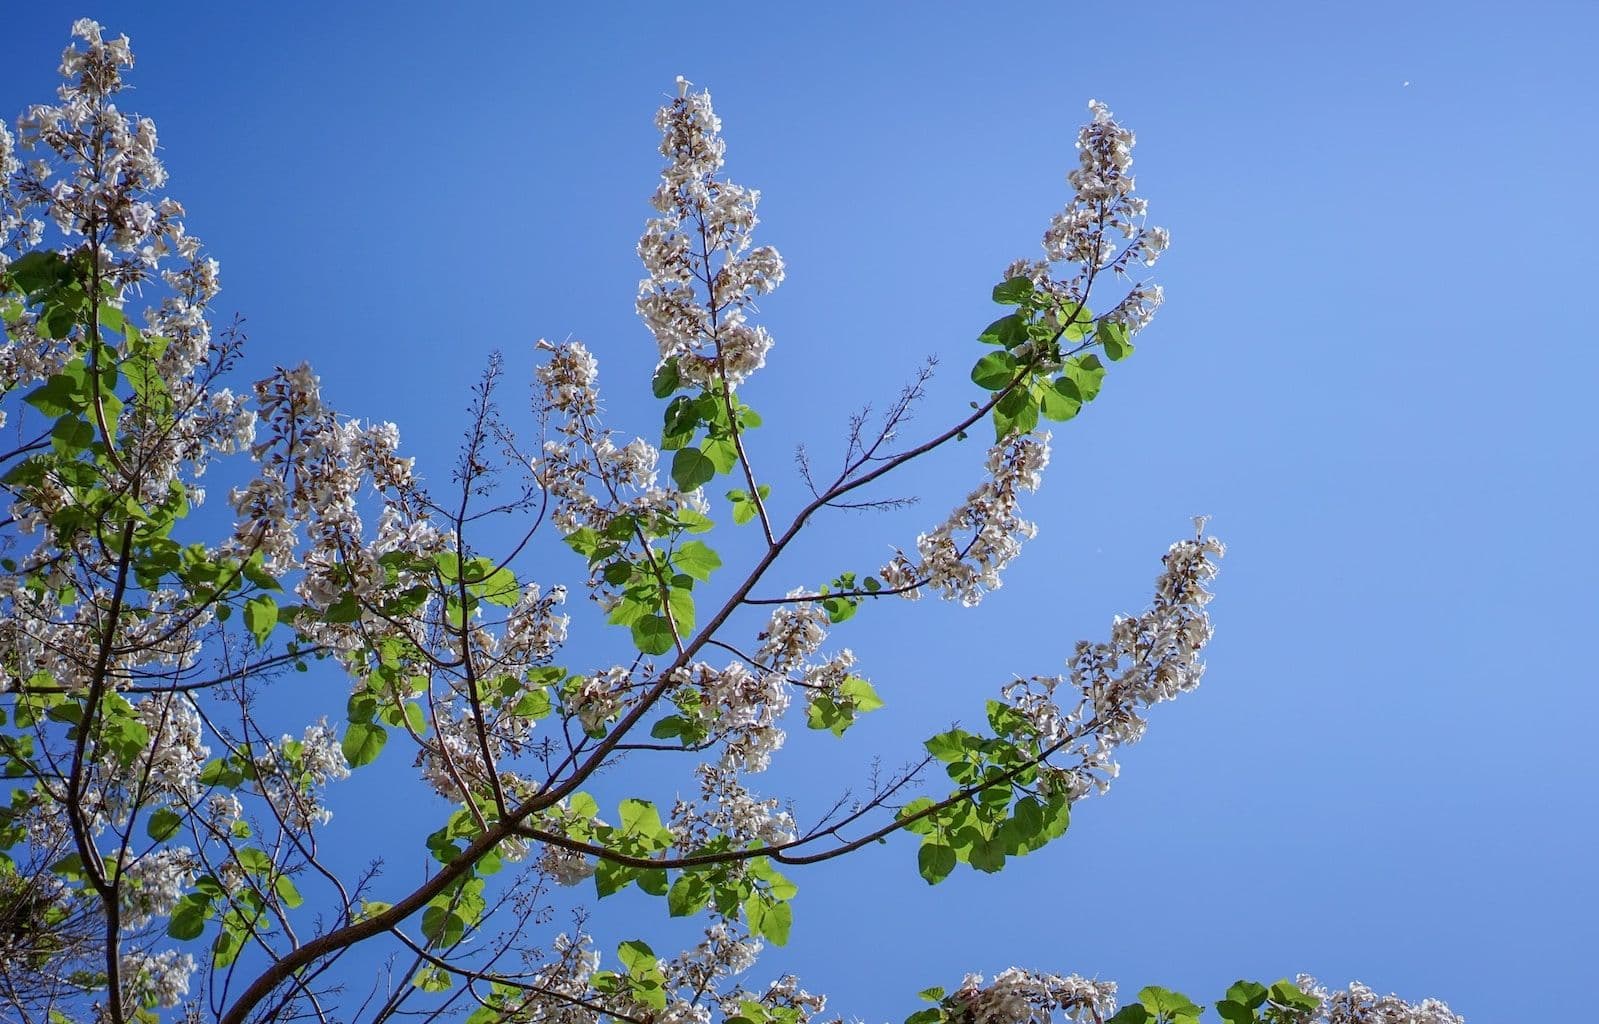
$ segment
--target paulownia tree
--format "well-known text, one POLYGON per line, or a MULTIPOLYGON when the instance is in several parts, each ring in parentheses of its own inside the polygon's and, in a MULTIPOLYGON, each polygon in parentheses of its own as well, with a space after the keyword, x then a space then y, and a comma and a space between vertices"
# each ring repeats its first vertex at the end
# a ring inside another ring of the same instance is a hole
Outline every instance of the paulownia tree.
MULTIPOLYGON (((646 271, 636 308, 657 343, 650 389, 665 408, 659 442, 621 437, 604 424, 593 356, 579 343, 539 344, 533 437, 514 434, 496 407, 497 359, 475 392, 461 457, 445 490, 425 487, 389 424, 343 419, 325 404, 310 368, 279 369, 238 394, 227 385, 242 336, 207 319, 218 271, 166 196, 154 125, 115 106, 132 51, 83 19, 62 59, 59 96, 0 132, 0 412, 15 439, 0 456, 0 767, 0 1005, 19 1022, 357 1020, 460 1016, 471 1022, 808 1024, 824 1007, 795 977, 748 981, 762 943, 784 944, 803 868, 907 832, 921 876, 935 884, 963 865, 989 873, 1063 835, 1074 802, 1109 788, 1119 747, 1143 734, 1148 708, 1198 685, 1219 543, 1198 529, 1166 552, 1150 606, 1071 650, 1066 674, 1014 677, 988 700, 984 725, 934 734, 909 767, 812 819, 748 788, 797 726, 839 734, 884 702, 831 627, 869 623, 875 603, 933 595, 975 607, 1035 530, 1020 509, 1050 460, 1046 422, 1076 417, 1160 306, 1160 289, 1131 279, 1166 247, 1129 175, 1134 136, 1093 102, 1067 204, 1044 232, 1042 259, 1012 263, 992 295, 1005 313, 979 333, 975 402, 931 432, 905 437, 927 378, 919 375, 877 420, 855 419, 841 471, 776 474, 752 461, 744 438, 762 422, 740 391, 773 346, 753 303, 785 278, 778 251, 753 242, 758 194, 723 177, 724 145, 709 96, 684 81, 656 117, 665 164, 638 250, 646 271), (908 463, 990 428, 995 437, 968 497, 873 572, 822 573, 787 556, 805 527, 835 509, 885 501, 878 483, 908 463), (427 869, 349 872, 350 857, 327 848, 328 788, 356 770, 385 773, 389 792, 443 796, 451 808, 426 838, 427 869), (661 954, 637 937, 600 948, 583 923, 551 923, 576 884, 602 898, 632 885, 706 926, 697 945, 661 954), (612 653, 568 651, 565 576, 615 627, 612 653), (319 708, 271 683, 296 668, 342 679, 319 708), (746 564, 726 564, 712 545, 729 530, 756 535, 746 564), (203 506, 207 471, 227 489, 203 506), (596 799, 602 772, 621 802, 596 799)), ((1121 1007, 1110 982, 1014 969, 927 992, 913 1024, 1194 1021, 1203 1011, 1179 993, 1149 987, 1121 1007)), ((1227 1021, 1458 1021, 1441 1003, 1406 1004, 1356 985, 1333 994, 1307 979, 1231 986, 1215 1008, 1227 1021)))

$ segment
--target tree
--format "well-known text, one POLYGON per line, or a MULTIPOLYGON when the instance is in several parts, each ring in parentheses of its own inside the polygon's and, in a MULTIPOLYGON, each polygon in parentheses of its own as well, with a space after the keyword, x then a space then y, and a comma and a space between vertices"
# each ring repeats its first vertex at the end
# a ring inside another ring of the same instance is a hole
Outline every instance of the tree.
MULTIPOLYGON (((1044 233, 1044 259, 1012 263, 992 297, 1007 312, 980 332, 973 406, 918 440, 902 441, 928 370, 873 419, 853 420, 842 471, 777 482, 743 444, 762 421, 740 392, 772 348, 753 301, 783 282, 782 257, 753 241, 757 195, 722 176, 724 148, 709 96, 684 81, 657 117, 666 164, 642 240, 638 311, 660 346, 650 387, 664 406, 660 443, 622 439, 604 425, 594 359, 581 343, 539 344, 536 442, 521 440, 498 410, 499 359, 484 372, 448 496, 424 487, 390 424, 360 424, 327 408, 310 368, 280 369, 241 395, 225 385, 244 339, 206 318, 218 271, 162 188, 154 124, 115 107, 132 50, 82 19, 63 58, 59 103, 31 107, 14 138, 0 127, 0 386, 20 442, 0 457, 10 508, 3 525, 0 740, 8 797, 0 813, 0 1000, 22 1021, 206 1019, 228 1022, 461 1015, 475 1024, 522 1020, 805 1024, 824 1007, 792 977, 749 989, 738 980, 765 943, 786 943, 802 868, 905 833, 915 837, 917 870, 934 885, 962 866, 990 873, 1064 835, 1073 803, 1110 786, 1118 747, 1142 735, 1148 708, 1197 686, 1220 543, 1197 529, 1166 552, 1151 606, 1074 649, 1066 675, 1015 679, 987 703, 986 724, 931 735, 917 760, 811 822, 748 788, 796 725, 839 735, 885 703, 829 631, 887 600, 929 594, 977 606, 1034 531, 1019 507, 1048 464, 1050 435, 1039 426, 1076 417, 1160 306, 1160 289, 1129 278, 1166 248, 1129 176, 1133 138, 1100 103, 1081 132, 1071 200, 1044 233), (785 557, 809 522, 833 509, 891 504, 876 485, 908 463, 992 427, 983 479, 949 515, 872 572, 816 570, 785 557), (329 787, 355 770, 387 773, 389 787, 445 797, 452 808, 425 839, 429 868, 393 879, 325 847, 329 787), (584 884, 602 898, 632 886, 707 925, 697 945, 664 957, 637 937, 602 952, 582 927, 551 928, 560 887, 584 884), (567 649, 566 587, 545 577, 563 563, 627 643, 595 670, 567 649), (343 679, 324 708, 278 698, 272 681, 295 669, 343 679), (397 987, 381 992, 353 951, 376 947, 403 967, 397 987), (755 533, 748 564, 726 565, 709 540, 755 533), (233 477, 221 517, 203 505, 205 472, 233 477), (664 805, 665 780, 691 781, 699 796, 664 805), (503 549, 484 542, 505 519, 521 525, 503 549), (600 805, 619 774, 625 797, 600 805)), ((1119 1008, 1111 983, 1015 969, 925 993, 913 1023, 1197 1020, 1200 1006, 1156 986, 1119 1008)), ((1226 1021, 1457 1021, 1442 1003, 1407 1004, 1356 985, 1334 994, 1307 979, 1234 984, 1215 1008, 1226 1021)))

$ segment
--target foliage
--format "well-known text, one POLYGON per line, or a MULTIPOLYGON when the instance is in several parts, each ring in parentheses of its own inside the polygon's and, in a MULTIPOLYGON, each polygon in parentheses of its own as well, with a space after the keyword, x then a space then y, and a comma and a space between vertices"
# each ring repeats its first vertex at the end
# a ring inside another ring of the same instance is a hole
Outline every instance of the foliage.
MULTIPOLYGON (((1008 312, 980 332, 973 408, 913 446, 898 441, 926 376, 905 390, 874 429, 856 421, 842 472, 799 489, 757 469, 743 440, 763 422, 741 389, 773 347, 753 303, 784 280, 782 257, 752 240, 757 194, 722 176, 724 145, 708 93, 680 92, 657 116, 666 164, 639 250, 646 270, 637 309, 659 346, 649 389, 662 406, 660 440, 622 440, 604 425, 594 358, 579 342, 537 346, 538 444, 528 448, 498 413, 499 359, 483 375, 449 494, 434 496, 401 455, 395 427, 348 420, 325 406, 310 368, 280 369, 239 395, 226 384, 243 338, 208 321, 218 271, 162 188, 154 124, 115 107, 132 51, 85 19, 63 59, 59 103, 30 108, 16 138, 0 127, 0 391, 20 443, 0 456, 5 494, 0 620, 0 1000, 25 1021, 158 1020, 166 1010, 225 1021, 461 1014, 474 1024, 525 1020, 805 1024, 823 1008, 793 977, 753 990, 738 981, 763 945, 788 941, 801 869, 905 832, 918 837, 916 869, 934 885, 964 866, 991 873, 1065 835, 1073 803, 1110 786, 1117 747, 1142 735, 1147 709, 1198 685, 1219 543, 1199 530, 1167 551, 1149 610, 1115 620, 1107 640, 1077 644, 1067 673, 1003 684, 980 726, 932 735, 918 763, 803 828, 781 802, 748 789, 795 723, 838 736, 886 703, 847 648, 826 649, 833 626, 866 622, 879 602, 931 593, 976 606, 1034 530, 1018 511, 1048 465, 1050 435, 1038 427, 1078 416, 1154 313, 1161 292, 1127 277, 1166 248, 1129 176, 1133 138, 1099 103, 1081 134, 1071 200, 1044 235, 1044 259, 1013 263, 991 297, 1008 312), (980 482, 949 516, 873 572, 797 565, 787 554, 805 526, 836 507, 871 505, 870 488, 907 463, 953 444, 986 419, 995 429, 980 482), (392 879, 327 849, 328 788, 356 771, 379 773, 394 791, 443 796, 450 807, 425 839, 428 870, 392 879), (584 883, 599 900, 631 887, 707 925, 698 946, 670 956, 632 938, 602 955, 581 925, 535 939, 557 887, 584 883), (627 650, 599 669, 566 652, 566 586, 532 578, 558 549, 627 650), (405 965, 405 983, 365 1004, 342 956, 372 946, 405 965), (343 681, 325 707, 271 685, 295 670, 343 681), (754 560, 736 566, 713 546, 734 530, 759 531, 754 560), (699 796, 663 804, 661 777, 693 778, 699 796), (1090 312, 1090 292, 1110 280, 1126 290, 1102 315, 1090 312), (230 482, 220 517, 206 505, 205 472, 230 482), (622 766, 626 797, 602 800, 601 774, 622 766), (520 539, 494 550, 505 520, 520 523, 520 539)), ((1113 984, 1011 970, 986 987, 974 976, 910 1021, 1191 1021, 1202 1011, 1182 995, 1153 987, 1118 1009, 1113 984)), ((1356 989, 1328 996, 1308 981, 1234 985, 1215 1008, 1224 1021, 1383 1020, 1392 1006, 1356 989)))

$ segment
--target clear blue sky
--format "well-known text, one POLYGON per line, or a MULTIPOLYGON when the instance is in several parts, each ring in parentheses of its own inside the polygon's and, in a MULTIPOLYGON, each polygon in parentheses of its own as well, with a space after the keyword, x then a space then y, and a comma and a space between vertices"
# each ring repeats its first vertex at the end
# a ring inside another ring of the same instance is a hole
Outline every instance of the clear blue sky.
MULTIPOLYGON (((747 395, 769 423, 752 441, 789 501, 800 491, 782 472, 796 441, 831 454, 851 409, 890 397, 926 354, 945 360, 923 423, 964 406, 990 287, 1064 202, 1075 128, 1096 96, 1139 133, 1139 187, 1174 240, 1160 271, 1168 305, 1088 414, 1056 431, 1055 465, 1030 509, 1043 528, 1000 592, 975 613, 928 603, 885 610, 838 631, 892 707, 833 746, 806 735, 760 786, 796 788, 813 815, 877 753, 896 765, 924 734, 980 706, 1009 672, 1057 672, 1071 642, 1142 606, 1163 549, 1202 511, 1231 546, 1213 607, 1218 634, 1202 690, 1159 711, 1109 797, 1082 804, 1068 839, 991 877, 964 872, 928 892, 903 842, 803 875, 793 943, 756 970, 793 966, 845 1016, 900 1020, 919 988, 1015 964, 1172 986, 1211 1000, 1234 978, 1296 973, 1446 999, 1476 1023, 1547 1018, 1592 965, 1596 936, 1596 591, 1585 562, 1599 500, 1591 409, 1599 372, 1592 327, 1597 7, 1590 3, 1083 4, 634 5, 624 17, 581 5, 322 4, 12 4, 0 40, 0 99, 8 113, 48 97, 71 19, 87 14, 132 37, 139 64, 127 105, 157 119, 175 194, 224 270, 220 309, 249 317, 252 370, 310 359, 347 414, 397 421, 423 472, 444 481, 469 387, 491 349, 505 350, 517 409, 538 336, 584 338, 598 355, 611 406, 627 429, 648 434, 659 417, 643 386, 654 348, 631 306, 640 270, 633 252, 659 162, 651 116, 679 72, 713 91, 729 144, 729 175, 763 191, 761 239, 785 253, 790 281, 762 305, 779 347, 747 395)), ((830 569, 878 565, 889 541, 908 543, 969 487, 980 451, 971 446, 912 476, 926 504, 901 516, 829 520, 809 550, 830 569)), ((348 836, 374 822, 354 805, 339 810, 348 836)), ((395 871, 412 870, 415 849, 390 853, 395 871)), ((657 916, 617 925, 650 935, 657 916)))

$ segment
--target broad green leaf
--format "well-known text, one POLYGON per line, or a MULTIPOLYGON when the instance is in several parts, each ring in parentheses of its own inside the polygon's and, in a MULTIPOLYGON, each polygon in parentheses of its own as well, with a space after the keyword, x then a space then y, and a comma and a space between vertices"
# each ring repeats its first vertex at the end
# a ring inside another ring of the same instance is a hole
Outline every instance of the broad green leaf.
POLYGON ((1107 358, 1113 361, 1118 361, 1131 354, 1133 350, 1128 329, 1124 324, 1109 320, 1100 320, 1096 328, 1096 336, 1104 348, 1107 358))
POLYGON ((624 967, 627 974, 634 976, 660 975, 660 970, 658 961, 651 947, 638 939, 621 942, 617 950, 618 959, 624 967))
POLYGON ((170 839, 179 829, 182 823, 182 818, 175 812, 168 808, 163 807, 152 813, 146 823, 146 832, 151 839, 160 842, 170 839))
POLYGON ((427 966, 420 969, 412 979, 413 986, 426 993, 439 993, 449 991, 454 983, 450 973, 436 966, 427 966))
POLYGON ((787 943, 792 923, 792 910, 789 904, 780 902, 769 904, 755 897, 745 904, 745 910, 749 925, 752 931, 779 946, 787 943))
POLYGON ((244 622, 259 646, 264 645, 268 637, 278 622, 278 607, 274 599, 267 595, 257 595, 247 601, 244 610, 244 622))
POLYGON ((1068 359, 1064 371, 1065 376, 1071 380, 1084 402, 1091 401, 1098 395, 1106 371, 1095 354, 1089 353, 1068 359))
POLYGON ((869 682, 861 677, 848 676, 840 686, 840 693, 849 698, 858 712, 867 712, 877 710, 886 705, 869 682))
POLYGON ((225 927, 219 933, 213 943, 212 950, 213 961, 216 967, 223 968, 231 965, 237 958, 242 949, 243 935, 225 927))
POLYGON ((1231 999, 1222 999, 1215 1004, 1216 1012, 1229 1024, 1254 1024, 1257 1020, 1256 1014, 1250 1007, 1238 1001, 1231 999))
POLYGON ((1039 419, 1038 405, 1029 388, 1018 386, 1006 394, 995 407, 993 414, 996 430, 996 440, 1002 441, 1009 436, 1028 433, 1036 427, 1039 419))
POLYGON ((621 829, 625 835, 635 835, 650 839, 659 835, 664 829, 657 809, 653 803, 633 798, 622 800, 619 806, 619 817, 621 829))
POLYGON ((460 915, 446 906, 438 905, 430 905, 424 912, 421 929, 423 936, 429 940, 429 945, 436 948, 449 948, 459 943, 464 936, 467 924, 460 915))
POLYGON ((965 757, 966 751, 964 740, 971 735, 961 730, 957 729, 938 734, 924 742, 924 746, 930 754, 939 760, 948 763, 965 757))
POLYGON ((1027 340, 1026 321, 1021 314, 1012 314, 994 321, 980 333, 978 340, 985 343, 1001 345, 1007 348, 1013 348, 1027 340))
POLYGON ((1032 281, 1024 277, 1015 277, 1007 280, 995 286, 992 292, 993 301, 1003 305, 1020 305, 1032 296, 1034 288, 1032 281))
POLYGON ((168 923, 167 934, 171 937, 184 942, 197 938, 203 933, 206 919, 210 909, 210 897, 199 893, 190 893, 178 902, 168 923))
POLYGON ((303 899, 289 876, 280 874, 274 881, 274 890, 286 908, 295 909, 302 905, 303 899))
POLYGON ((1226 992, 1226 998, 1239 1003, 1251 1009, 1260 1007, 1266 1002, 1268 995, 1267 987, 1256 982, 1240 979, 1228 988, 1226 992))
POLYGON ((665 617, 658 615, 645 615, 633 623, 631 627, 633 641, 638 650, 647 655, 661 655, 673 649, 676 641, 671 628, 665 617))
POLYGON ((345 758, 352 767, 361 767, 374 761, 382 751, 387 739, 387 732, 380 724, 369 723, 351 723, 347 728, 341 744, 345 758))
POLYGON ((671 471, 673 481, 681 491, 693 491, 713 479, 716 474, 716 466, 699 449, 692 446, 686 446, 678 450, 674 456, 671 471))
POLYGON ((692 873, 683 873, 674 881, 667 895, 667 903, 670 915, 674 917, 692 916, 707 905, 712 892, 712 887, 702 876, 692 873))
POLYGON ((979 359, 971 371, 971 379, 982 388, 992 391, 1002 390, 1016 377, 1017 363, 1015 357, 1008 351, 989 352, 979 359))
POLYGON ((718 473, 729 473, 737 464, 737 449, 730 438, 715 437, 707 439, 702 448, 702 452, 715 468, 718 473))
POLYGON ((1067 421, 1075 417, 1081 409, 1081 403, 1076 385, 1068 378, 1063 377, 1040 389, 1040 412, 1045 418, 1055 421, 1067 421))
POLYGON ((993 837, 983 837, 973 844, 968 859, 972 867, 986 873, 996 873, 1002 869, 1006 860, 1005 843, 998 836, 993 837))
POLYGON ((723 564, 717 553, 701 541, 693 540, 680 545, 672 556, 672 563, 677 570, 702 582, 707 581, 713 571, 723 564))
POLYGON ((678 361, 676 357, 672 357, 665 360, 656 370, 652 379, 652 393, 654 397, 663 399, 669 397, 680 385, 680 381, 678 361))
POLYGON ((1202 1008, 1195 1004, 1183 994, 1157 986, 1149 986, 1139 990, 1139 1003, 1158 1016, 1197 1019, 1202 1012, 1202 1008))
POLYGON ((946 878, 954 869, 957 863, 957 856, 954 850, 948 846, 937 842, 924 842, 918 852, 918 869, 921 876, 930 884, 936 884, 946 878))

